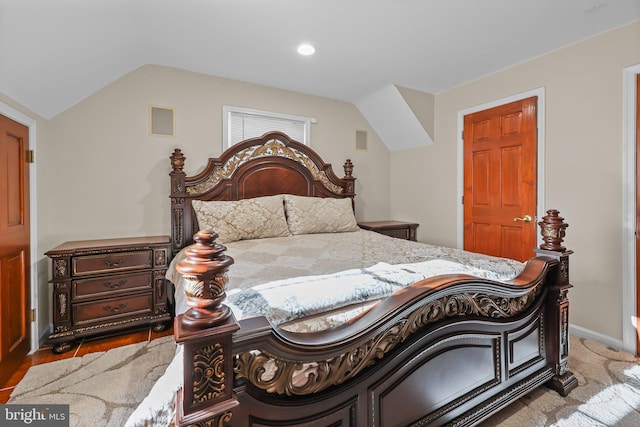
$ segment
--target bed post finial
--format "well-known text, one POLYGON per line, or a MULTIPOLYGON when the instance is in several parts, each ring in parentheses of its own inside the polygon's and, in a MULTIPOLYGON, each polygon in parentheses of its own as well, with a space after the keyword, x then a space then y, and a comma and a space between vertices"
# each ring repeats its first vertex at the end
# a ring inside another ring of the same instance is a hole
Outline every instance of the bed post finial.
POLYGON ((355 195, 355 184, 354 186, 355 179, 352 175, 353 170, 354 166, 350 159, 347 159, 343 166, 345 174, 343 181, 346 181, 344 189, 344 193, 352 198, 352 200, 355 195))
POLYGON ((176 270, 185 277, 184 289, 187 296, 186 304, 190 307, 185 313, 177 316, 175 321, 174 334, 176 341, 183 344, 183 384, 176 400, 176 425, 180 426, 209 425, 224 426, 232 419, 232 409, 239 404, 233 394, 233 371, 232 334, 240 328, 228 306, 223 304, 228 277, 227 273, 234 260, 225 254, 226 247, 215 242, 218 235, 210 230, 200 230, 194 237, 195 243, 185 249, 186 257, 176 265, 176 270))
POLYGON ((173 172, 183 172, 184 163, 186 158, 183 154, 181 150, 182 149, 176 148, 170 157, 172 166, 173 172))
POLYGON ((544 243, 540 245, 540 249, 562 252, 566 251, 566 248, 561 245, 565 236, 565 230, 568 226, 568 224, 564 222, 564 218, 559 216, 559 210, 550 209, 538 224, 541 228, 541 233, 544 243))
POLYGON ((226 289, 228 281, 228 268, 234 263, 234 259, 225 254, 226 247, 215 242, 218 235, 210 230, 201 230, 193 236, 196 243, 185 249, 186 257, 178 263, 176 269, 185 279, 184 291, 187 297, 186 303, 190 308, 179 318, 182 325, 190 329, 201 329, 221 324, 228 319, 231 313, 229 307, 221 303, 226 297, 226 289))
POLYGON ((353 168, 354 166, 351 160, 349 159, 348 158, 345 162, 345 163, 343 166, 345 174, 345 178, 353 177, 352 176, 353 168))

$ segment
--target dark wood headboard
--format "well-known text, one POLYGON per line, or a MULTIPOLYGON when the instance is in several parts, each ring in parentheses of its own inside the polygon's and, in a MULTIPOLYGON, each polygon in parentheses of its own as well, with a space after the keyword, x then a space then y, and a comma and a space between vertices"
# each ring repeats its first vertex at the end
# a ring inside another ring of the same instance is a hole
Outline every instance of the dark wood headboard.
POLYGON ((344 165, 345 178, 338 178, 330 164, 326 163, 310 147, 298 142, 279 132, 269 132, 258 138, 249 139, 234 145, 228 149, 218 158, 209 158, 207 165, 203 171, 194 176, 186 176, 183 169, 186 158, 180 149, 175 149, 170 157, 172 167, 170 196, 171 200, 172 250, 174 254, 184 247, 193 243, 193 236, 198 230, 197 222, 191 206, 191 200, 235 200, 279 194, 290 194, 306 196, 342 198, 349 197, 353 200, 355 194, 354 189, 353 164, 347 159, 344 165))

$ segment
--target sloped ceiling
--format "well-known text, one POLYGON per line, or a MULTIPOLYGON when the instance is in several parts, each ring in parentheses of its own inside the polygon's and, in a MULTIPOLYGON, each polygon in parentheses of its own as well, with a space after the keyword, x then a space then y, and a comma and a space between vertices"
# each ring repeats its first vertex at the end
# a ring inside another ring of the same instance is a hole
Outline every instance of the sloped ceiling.
POLYGON ((366 95, 354 103, 379 136, 391 150, 399 150, 432 144, 433 141, 427 130, 420 122, 406 100, 395 85, 387 85, 366 95))
MULTIPOLYGON (((402 94, 392 88, 397 85, 433 94, 640 18, 640 0, 539 0, 535 1, 485 0, 236 0, 0 0, 0 91, 44 118, 50 118, 136 68, 148 64, 163 65, 351 102, 358 106, 377 132, 393 126, 418 126, 407 105, 401 106, 402 94), (295 49, 302 41, 315 44, 316 54, 309 57, 298 56, 295 49), (405 120, 389 115, 392 106, 405 120)), ((427 143, 431 137, 412 133, 401 142, 379 135, 391 149, 427 143)))

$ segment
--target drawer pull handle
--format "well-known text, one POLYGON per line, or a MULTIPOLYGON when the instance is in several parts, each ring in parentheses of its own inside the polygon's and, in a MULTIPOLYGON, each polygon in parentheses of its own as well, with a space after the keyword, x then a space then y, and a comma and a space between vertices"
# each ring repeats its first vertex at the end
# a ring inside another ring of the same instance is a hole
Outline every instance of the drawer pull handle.
POLYGON ((103 284, 104 286, 110 289, 117 289, 122 286, 123 286, 128 282, 126 281, 128 280, 124 279, 118 282, 119 283, 105 282, 103 284))
POLYGON ((106 311, 113 313, 117 313, 121 310, 127 307, 128 304, 126 303, 122 303, 117 306, 103 306, 103 309, 106 311))
POLYGON ((115 268, 119 267, 122 262, 122 264, 124 263, 124 259, 117 259, 114 261, 113 261, 110 259, 106 259, 105 258, 104 263, 106 266, 115 268))

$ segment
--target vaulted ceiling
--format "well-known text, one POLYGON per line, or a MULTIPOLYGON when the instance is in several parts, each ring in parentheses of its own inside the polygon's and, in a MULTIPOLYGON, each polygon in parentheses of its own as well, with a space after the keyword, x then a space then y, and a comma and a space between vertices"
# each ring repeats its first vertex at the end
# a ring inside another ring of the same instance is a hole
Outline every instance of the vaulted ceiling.
POLYGON ((625 24, 640 18, 640 0, 209 0, 0 0, 0 91, 45 118, 50 118, 136 68, 148 64, 158 64, 366 105, 370 104, 393 84, 434 94, 514 64, 625 24), (314 56, 301 56, 295 50, 301 42, 309 42, 317 48, 314 56))

